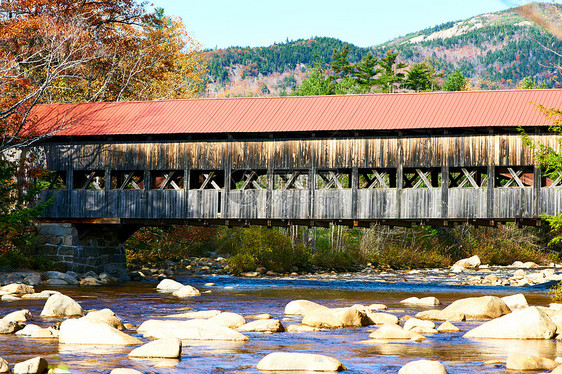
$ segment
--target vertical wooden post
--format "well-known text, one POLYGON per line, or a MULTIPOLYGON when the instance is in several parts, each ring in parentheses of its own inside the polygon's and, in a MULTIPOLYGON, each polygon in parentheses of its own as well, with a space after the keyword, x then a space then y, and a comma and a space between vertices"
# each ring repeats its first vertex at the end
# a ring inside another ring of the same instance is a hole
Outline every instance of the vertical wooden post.
POLYGON ((359 174, 358 169, 357 167, 353 167, 351 173, 351 181, 350 185, 352 190, 352 219, 357 221, 358 217, 358 196, 359 174))
POLYGON ((268 220, 272 219, 273 213, 273 204, 278 203, 273 200, 273 194, 275 178, 274 171, 272 163, 274 161, 270 160, 267 171, 267 182, 266 205, 266 217, 268 220))
POLYGON ((400 159, 400 162, 397 167, 396 172, 396 217, 397 219, 401 218, 401 208, 402 202, 401 195, 403 187, 403 165, 400 159))
POLYGON ((441 168, 441 192, 442 190, 441 199, 441 219, 448 219, 448 200, 449 178, 449 166, 444 164, 441 168))
POLYGON ((143 201, 142 213, 143 212, 142 218, 148 219, 149 218, 157 218, 155 217, 150 217, 149 214, 152 215, 151 212, 151 208, 149 199, 150 191, 152 186, 151 185, 152 180, 151 173, 149 168, 144 169, 144 178, 143 201))
POLYGON ((110 193, 112 185, 111 182, 111 169, 109 165, 105 166, 104 181, 105 179, 104 186, 104 191, 106 207, 105 208, 105 212, 107 215, 107 217, 111 217, 115 216, 114 212, 112 212, 113 206, 113 204, 111 204, 111 195, 110 193))
POLYGON ((73 201, 72 197, 74 188, 74 176, 73 161, 71 158, 68 162, 66 170, 67 170, 66 176, 67 200, 67 205, 65 208, 65 212, 67 217, 72 217, 72 211, 73 213, 72 205, 73 201))
POLYGON ((541 193, 542 183, 542 172, 540 168, 535 165, 534 168, 533 192, 534 206, 533 218, 539 218, 541 213, 542 199, 541 193))
POLYGON ((492 163, 487 166, 488 177, 487 200, 487 218, 494 219, 494 195, 496 180, 495 171, 495 167, 492 163))

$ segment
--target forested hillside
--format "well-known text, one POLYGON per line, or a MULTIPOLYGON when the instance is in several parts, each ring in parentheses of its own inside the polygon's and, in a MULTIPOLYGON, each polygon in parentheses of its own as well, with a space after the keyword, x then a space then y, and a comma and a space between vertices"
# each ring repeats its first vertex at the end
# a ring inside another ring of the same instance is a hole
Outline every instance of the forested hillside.
MULTIPOLYGON (((467 20, 446 23, 398 38, 378 46, 363 48, 349 44, 348 60, 353 63, 360 60, 369 53, 381 58, 389 49, 399 53, 398 60, 409 64, 427 61, 439 72, 446 76, 457 69, 470 79, 471 88, 478 89, 514 88, 523 78, 531 76, 536 84, 545 87, 562 87, 562 75, 558 68, 562 63, 562 58, 548 50, 562 51, 562 43, 538 26, 512 11, 479 15, 467 20)), ((207 95, 212 96, 257 96, 289 94, 307 75, 310 67, 315 63, 330 66, 334 49, 341 50, 345 42, 331 38, 320 37, 307 40, 288 41, 267 47, 251 48, 238 47, 211 51, 207 52, 210 73, 207 95)))

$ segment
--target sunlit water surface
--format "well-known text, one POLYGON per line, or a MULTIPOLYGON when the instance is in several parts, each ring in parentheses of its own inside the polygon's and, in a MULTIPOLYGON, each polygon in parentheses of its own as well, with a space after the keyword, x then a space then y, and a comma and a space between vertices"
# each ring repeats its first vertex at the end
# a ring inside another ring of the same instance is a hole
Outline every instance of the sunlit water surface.
MULTIPOLYGON (((349 373, 395 373, 407 362, 418 359, 440 360, 450 373, 507 373, 503 365, 483 364, 489 360, 505 361, 509 352, 519 351, 551 358, 562 356, 562 344, 556 341, 474 340, 462 338, 463 333, 482 322, 455 323, 461 332, 430 335, 422 343, 402 342, 382 344, 375 341, 366 342, 374 326, 352 329, 341 329, 302 333, 280 333, 272 334, 246 333, 251 341, 240 343, 216 342, 189 342, 183 349, 181 360, 152 360, 130 359, 126 356, 135 347, 85 346, 64 344, 9 335, 0 335, 0 355, 11 364, 42 355, 52 364, 66 365, 72 373, 106 373, 117 367, 133 368, 146 373, 257 373, 256 364, 270 352, 283 351, 324 354, 340 360, 347 368, 349 373)), ((193 285, 203 291, 212 291, 199 297, 180 299, 170 295, 156 292, 156 283, 129 283, 124 285, 99 288, 83 288, 71 287, 58 289, 79 302, 85 310, 110 308, 125 321, 137 326, 147 319, 183 312, 188 308, 203 310, 215 309, 239 313, 246 316, 261 313, 269 313, 282 320, 284 325, 300 322, 300 317, 288 319, 283 313, 286 304, 293 299, 308 299, 330 307, 339 307, 363 304, 384 303, 396 316, 413 315, 424 308, 405 307, 399 301, 412 296, 435 296, 446 305, 459 298, 488 295, 502 296, 522 292, 533 305, 548 305, 549 301, 546 291, 527 288, 510 288, 420 284, 341 280, 248 278, 218 277, 180 278, 181 283, 193 285), (204 287, 207 282, 215 283, 214 287, 204 287)), ((46 327, 54 322, 38 318, 45 300, 0 303, 0 316, 19 309, 29 309, 36 319, 35 323, 46 327)), ((149 341, 138 334, 132 334, 144 341, 149 341)))

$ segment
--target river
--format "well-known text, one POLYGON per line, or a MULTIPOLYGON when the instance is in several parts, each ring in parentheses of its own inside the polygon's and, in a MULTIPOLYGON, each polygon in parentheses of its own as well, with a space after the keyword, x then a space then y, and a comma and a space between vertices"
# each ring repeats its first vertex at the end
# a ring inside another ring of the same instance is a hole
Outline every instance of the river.
MULTIPOLYGON (((87 346, 72 345, 11 335, 0 335, 0 355, 11 364, 42 355, 52 364, 66 365, 71 373, 106 373, 117 367, 131 368, 150 373, 257 373, 256 364, 270 352, 285 351, 324 354, 340 360, 347 368, 349 373, 397 373, 401 366, 416 359, 440 360, 450 373, 506 373, 505 365, 484 363, 488 361, 505 361, 509 352, 518 351, 550 358, 562 356, 562 344, 555 341, 475 340, 461 338, 464 333, 481 322, 453 322, 461 331, 457 333, 443 333, 430 335, 422 342, 378 343, 374 341, 364 343, 375 326, 301 333, 279 333, 273 334, 245 333, 251 341, 240 343, 204 343, 190 342, 183 349, 181 361, 128 359, 127 354, 135 347, 87 346)), ((340 307, 362 304, 382 303, 388 306, 390 312, 398 316, 413 315, 425 308, 406 306, 398 302, 408 297, 436 296, 444 306, 459 298, 488 295, 504 296, 516 293, 524 293, 530 305, 548 305, 550 301, 545 291, 528 288, 498 287, 487 287, 401 282, 387 283, 364 280, 292 278, 242 278, 227 276, 211 276, 195 278, 177 278, 180 282, 197 287, 203 292, 202 296, 183 299, 156 292, 157 283, 131 282, 121 285, 90 288, 67 287, 57 289, 79 302, 85 310, 110 308, 126 322, 139 326, 142 322, 151 318, 193 310, 218 310, 238 313, 245 316, 268 312, 286 325, 300 322, 300 316, 289 319, 283 313, 286 304, 293 299, 307 299, 331 307, 340 307), (216 286, 203 286, 211 281, 216 286)), ((25 300, 14 302, 1 302, 1 316, 18 309, 29 309, 35 318, 34 323, 46 327, 53 323, 39 318, 45 300, 25 300)), ((148 340, 134 334, 144 341, 148 340)))

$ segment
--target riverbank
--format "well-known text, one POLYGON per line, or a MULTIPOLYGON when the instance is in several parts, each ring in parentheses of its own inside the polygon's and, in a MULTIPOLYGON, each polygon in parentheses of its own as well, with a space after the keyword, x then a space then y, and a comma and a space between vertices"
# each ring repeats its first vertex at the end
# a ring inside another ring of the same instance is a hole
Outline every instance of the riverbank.
MULTIPOLYGON (((298 279, 339 280, 360 280, 387 283, 395 283, 400 282, 430 284, 519 287, 540 286, 547 288, 562 280, 562 265, 552 263, 548 266, 540 266, 532 262, 515 262, 508 266, 490 266, 485 264, 471 263, 466 258, 449 268, 439 268, 404 270, 379 269, 370 264, 363 267, 357 267, 357 271, 339 272, 332 270, 317 268, 302 270, 295 268, 289 273, 279 273, 259 267, 255 271, 239 274, 245 278, 298 279)), ((177 262, 169 261, 157 265, 137 266, 129 270, 128 275, 118 277, 105 273, 97 274, 93 272, 82 274, 70 272, 47 271, 43 272, 31 271, 22 271, 0 272, 0 286, 12 283, 21 283, 33 286, 57 287, 70 285, 93 287, 122 283, 128 281, 155 281, 167 278, 195 278, 231 275, 227 259, 219 256, 214 257, 192 257, 177 262)))

